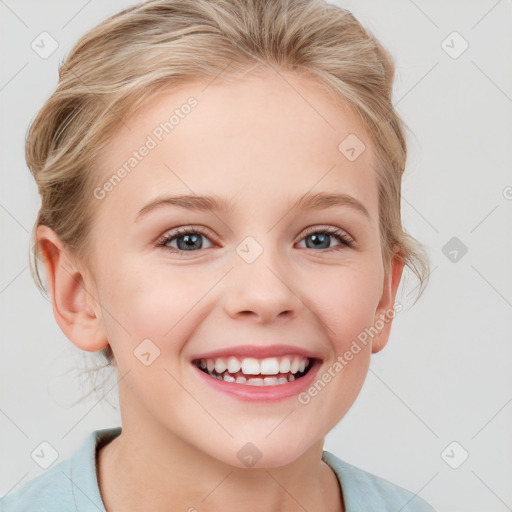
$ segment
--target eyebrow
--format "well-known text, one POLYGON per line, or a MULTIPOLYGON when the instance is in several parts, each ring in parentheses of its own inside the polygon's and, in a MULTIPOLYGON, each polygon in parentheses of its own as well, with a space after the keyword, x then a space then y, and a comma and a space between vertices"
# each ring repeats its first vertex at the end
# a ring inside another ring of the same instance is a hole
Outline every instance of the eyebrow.
POLYGON ((138 213, 136 217, 135 222, 153 210, 158 209, 164 206, 175 206, 190 210, 201 211, 219 211, 226 212, 230 211, 232 207, 225 199, 214 196, 180 195, 175 196, 164 196, 155 198, 154 200, 144 206, 138 213))
MULTIPOLYGON (((143 207, 138 213, 136 217, 135 222, 152 211, 165 206, 174 206, 195 211, 217 211, 226 213, 232 210, 232 205, 223 198, 216 196, 178 195, 176 196, 164 196, 158 197, 143 207)), ((370 214, 364 205, 357 199, 350 195, 342 193, 311 193, 309 192, 296 200, 290 208, 291 209, 297 208, 303 210, 323 210, 331 207, 346 206, 361 213, 368 219, 370 219, 370 214)))
POLYGON ((296 201, 292 207, 305 210, 320 210, 338 206, 347 206, 358 212, 363 214, 366 218, 370 220, 370 215, 368 211, 361 201, 350 195, 343 193, 307 193, 296 201))

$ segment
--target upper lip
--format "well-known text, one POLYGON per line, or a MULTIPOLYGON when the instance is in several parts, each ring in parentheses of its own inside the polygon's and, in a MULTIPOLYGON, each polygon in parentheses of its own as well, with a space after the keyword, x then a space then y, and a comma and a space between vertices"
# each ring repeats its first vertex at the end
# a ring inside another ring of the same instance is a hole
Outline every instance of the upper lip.
POLYGON ((289 355, 294 355, 306 357, 310 359, 322 359, 319 355, 309 350, 292 345, 279 344, 277 345, 269 345, 265 346, 259 345, 240 345, 198 354, 192 357, 191 361, 202 359, 213 359, 232 356, 242 358, 252 357, 260 359, 274 357, 289 355))

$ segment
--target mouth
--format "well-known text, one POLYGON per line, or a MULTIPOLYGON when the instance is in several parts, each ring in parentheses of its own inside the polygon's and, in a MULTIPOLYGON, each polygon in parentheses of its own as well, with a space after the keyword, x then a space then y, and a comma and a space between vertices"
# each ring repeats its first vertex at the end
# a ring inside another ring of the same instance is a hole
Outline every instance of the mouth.
POLYGON ((191 362, 200 370, 211 377, 225 382, 250 386, 279 386, 288 384, 294 381, 299 380, 306 376, 314 365, 317 359, 293 355, 288 356, 274 357, 260 359, 251 357, 241 358, 232 356, 219 358, 196 359, 191 362))

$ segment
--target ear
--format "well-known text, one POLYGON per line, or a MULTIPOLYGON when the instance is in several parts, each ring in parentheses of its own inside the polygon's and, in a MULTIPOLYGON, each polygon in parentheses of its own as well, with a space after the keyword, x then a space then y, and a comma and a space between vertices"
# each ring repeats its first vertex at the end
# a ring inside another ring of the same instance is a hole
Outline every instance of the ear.
POLYGON ((39 250, 44 262, 48 285, 50 290, 53 313, 58 324, 64 333, 78 348, 88 351, 98 351, 108 347, 108 341, 104 331, 100 315, 95 312, 101 309, 92 294, 92 282, 86 278, 84 273, 79 271, 70 252, 67 250, 57 234, 49 226, 39 225, 36 232, 36 237, 39 250))
POLYGON ((376 353, 383 349, 387 343, 390 334, 392 322, 394 315, 394 306, 396 294, 405 263, 404 256, 402 252, 395 250, 393 258, 390 264, 390 268, 386 269, 384 280, 383 291, 379 304, 377 308, 374 323, 375 328, 382 327, 377 334, 372 340, 372 353, 376 353))

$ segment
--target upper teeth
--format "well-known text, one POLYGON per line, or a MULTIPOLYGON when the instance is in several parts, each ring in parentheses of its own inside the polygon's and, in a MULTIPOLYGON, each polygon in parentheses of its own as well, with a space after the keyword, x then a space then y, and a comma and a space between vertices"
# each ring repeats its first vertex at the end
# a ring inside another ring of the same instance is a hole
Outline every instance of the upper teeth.
POLYGON ((220 374, 227 370, 230 373, 236 373, 241 370, 244 374, 251 375, 263 374, 264 375, 275 375, 279 373, 295 373, 304 371, 310 359, 300 356, 294 356, 274 357, 262 359, 252 358, 247 358, 239 359, 232 356, 227 358, 201 359, 199 364, 202 369, 206 368, 210 373, 214 370, 220 374))

